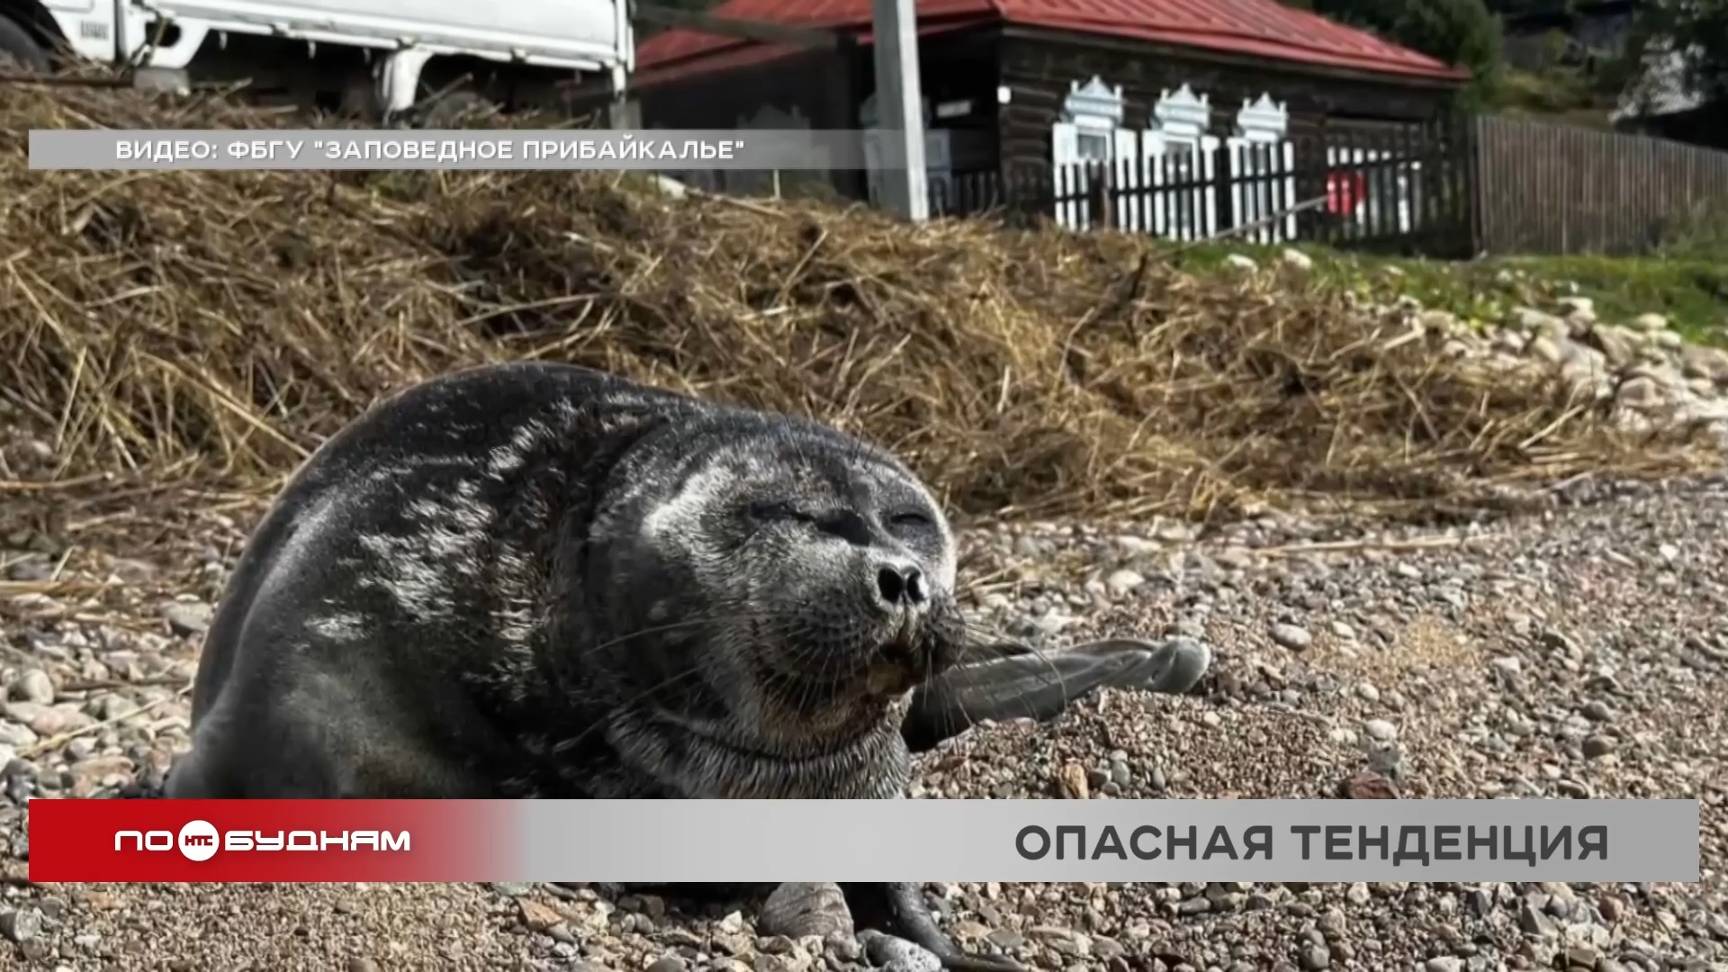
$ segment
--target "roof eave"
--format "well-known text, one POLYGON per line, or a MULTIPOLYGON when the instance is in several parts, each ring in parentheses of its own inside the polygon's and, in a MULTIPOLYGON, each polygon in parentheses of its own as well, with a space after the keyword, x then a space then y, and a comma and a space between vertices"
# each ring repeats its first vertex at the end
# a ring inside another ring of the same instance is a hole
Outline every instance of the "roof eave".
MULTIPOLYGON (((1262 66, 1269 58, 1284 69, 1314 75, 1422 87, 1461 88, 1472 79, 1469 71, 1451 67, 1429 69, 1413 65, 1352 65, 1238 52, 1197 44, 1187 44, 1070 27, 1060 27, 972 17, 946 19, 918 25, 920 36, 970 29, 996 29, 1004 36, 1057 38, 1072 42, 1132 47, 1139 50, 1215 63, 1243 66, 1262 66)), ((768 46, 755 41, 740 40, 679 59, 640 67, 635 86, 648 87, 766 63, 814 50, 801 48, 782 50, 734 67, 729 62, 751 48, 768 46), (708 68, 704 62, 719 62, 708 68)), ((861 44, 869 44, 868 31, 850 27, 861 44)), ((833 25, 835 29, 848 29, 848 25, 833 25)))
MULTIPOLYGON (((632 81, 635 87, 644 87, 707 76, 720 72, 758 66, 802 54, 833 53, 833 49, 764 44, 758 41, 726 38, 727 44, 674 59, 643 66, 639 56, 637 77, 632 81), (746 58, 743 64, 732 63, 755 48, 766 49, 761 59, 746 58)), ((968 30, 994 30, 1004 25, 997 19, 964 15, 919 19, 918 32, 920 39, 968 30)), ((867 28, 841 24, 828 28, 849 34, 861 48, 873 44, 873 32, 867 28)))
MULTIPOLYGON (((1201 45, 1183 44, 1130 36, 1039 25, 1010 23, 1003 25, 1003 35, 1042 39, 1053 39, 1128 47, 1215 63, 1242 66, 1264 66, 1268 56, 1246 54, 1201 45)), ((1462 88, 1473 78, 1468 70, 1450 67, 1428 72, 1399 67, 1376 68, 1322 63, 1291 58, 1274 58, 1280 68, 1305 73, 1383 83, 1393 82, 1422 87, 1462 88)))

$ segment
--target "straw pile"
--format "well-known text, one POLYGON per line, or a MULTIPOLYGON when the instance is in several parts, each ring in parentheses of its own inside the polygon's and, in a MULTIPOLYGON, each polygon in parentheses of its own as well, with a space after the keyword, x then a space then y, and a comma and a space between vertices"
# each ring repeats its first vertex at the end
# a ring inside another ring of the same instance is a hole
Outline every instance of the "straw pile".
POLYGON ((477 362, 540 357, 606 368, 674 389, 819 417, 900 452, 963 514, 1227 516, 1262 505, 1332 501, 1428 512, 1503 496, 1506 483, 1545 483, 1589 470, 1639 474, 1689 469, 1701 448, 1683 440, 1630 440, 1538 368, 1489 371, 1438 355, 1438 337, 1399 341, 1411 326, 1397 313, 1357 309, 1348 296, 1289 275, 1191 276, 1159 244, 1116 236, 1002 229, 977 220, 906 227, 867 211, 808 203, 667 197, 619 175, 555 173, 29 173, 23 134, 32 127, 257 127, 280 123, 213 99, 172 103, 129 92, 0 88, 0 343, 12 376, 0 388, 0 406, 53 451, 37 479, 72 481, 102 473, 226 489, 269 490, 325 437, 381 395, 432 374, 477 362))

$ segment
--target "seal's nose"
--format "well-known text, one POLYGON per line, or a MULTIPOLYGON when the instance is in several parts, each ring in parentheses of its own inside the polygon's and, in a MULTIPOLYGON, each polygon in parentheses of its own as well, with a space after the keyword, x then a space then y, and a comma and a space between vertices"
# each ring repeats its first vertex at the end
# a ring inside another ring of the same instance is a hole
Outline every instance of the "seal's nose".
POLYGON ((882 603, 891 609, 915 609, 923 605, 927 598, 926 584, 921 570, 914 564, 889 562, 881 564, 878 569, 877 578, 878 594, 882 603))

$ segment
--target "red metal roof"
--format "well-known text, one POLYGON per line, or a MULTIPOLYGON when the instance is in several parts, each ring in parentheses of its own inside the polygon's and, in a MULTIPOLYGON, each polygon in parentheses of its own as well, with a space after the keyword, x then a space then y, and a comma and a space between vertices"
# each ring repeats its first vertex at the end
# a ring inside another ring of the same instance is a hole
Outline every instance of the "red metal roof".
MULTIPOLYGON (((1453 80, 1467 79, 1467 72, 1370 34, 1270 0, 916 0, 921 35, 988 23, 1004 23, 1123 37, 1299 63, 1413 77, 1453 80)), ((642 81, 662 80, 742 66, 790 53, 788 48, 674 28, 643 41, 636 54, 642 81)), ((845 28, 860 33, 867 44, 872 17, 872 0, 728 0, 710 11, 717 16, 795 26, 845 28)))

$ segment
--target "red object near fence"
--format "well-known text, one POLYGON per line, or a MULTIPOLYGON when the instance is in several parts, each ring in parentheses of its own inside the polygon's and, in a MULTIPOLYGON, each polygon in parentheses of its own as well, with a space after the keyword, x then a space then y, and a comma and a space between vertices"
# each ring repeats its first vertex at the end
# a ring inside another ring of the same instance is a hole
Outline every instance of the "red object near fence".
POLYGON ((1326 182, 1327 211, 1335 215, 1346 216, 1353 214, 1362 204, 1367 194, 1367 183, 1365 175, 1360 172, 1332 172, 1327 175, 1326 182))

